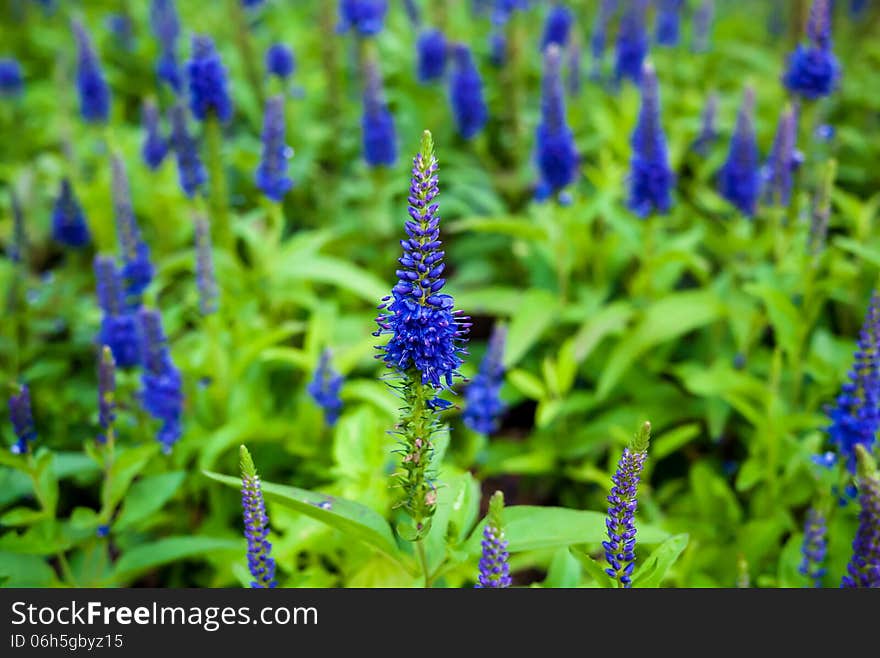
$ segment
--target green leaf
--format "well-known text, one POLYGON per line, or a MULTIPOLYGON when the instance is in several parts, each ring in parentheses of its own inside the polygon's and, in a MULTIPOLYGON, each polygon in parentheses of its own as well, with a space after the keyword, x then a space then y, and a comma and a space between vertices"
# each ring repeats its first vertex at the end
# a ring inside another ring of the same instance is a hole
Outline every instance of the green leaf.
POLYGON ((688 534, 680 534, 669 538, 654 550, 644 563, 637 569, 633 577, 633 587, 646 588, 658 588, 672 566, 687 546, 689 538, 688 534))
POLYGON ((507 378, 509 382, 521 392, 528 397, 535 400, 540 400, 546 397, 547 394, 540 379, 527 371, 519 369, 514 369, 507 373, 507 378))
POLYGON ((4 513, 0 519, 0 526, 21 526, 28 525, 47 518, 46 512, 42 510, 38 510, 26 507, 16 507, 4 513))
POLYGON ((153 543, 142 544, 125 552, 115 565, 112 578, 113 583, 129 581, 138 574, 165 564, 189 558, 214 554, 221 551, 235 552, 243 555, 245 550, 244 540, 195 536, 166 537, 153 543))
POLYGON ((508 217, 492 218, 477 217, 459 220, 447 226, 447 230, 454 233, 469 231, 477 233, 493 233, 505 235, 510 237, 539 242, 547 239, 547 233, 544 228, 528 219, 521 217, 508 217))
POLYGON ((5 587, 20 587, 31 588, 54 587, 59 585, 55 572, 50 565, 38 556, 4 552, 0 552, 0 583, 5 587))
POLYGON ((607 396, 633 364, 654 347, 670 341, 688 332, 715 321, 721 315, 722 306, 716 295, 708 291, 687 291, 675 293, 659 300, 646 310, 638 325, 630 332, 614 347, 602 372, 597 387, 597 397, 602 398, 607 396))
POLYGON ((580 580, 581 572, 579 561, 565 548, 560 548, 555 552, 548 569, 546 577, 543 583, 544 587, 553 588, 573 588, 578 586, 580 580))
POLYGON ((107 511, 112 511, 120 500, 124 497, 131 483, 147 464, 152 456, 158 452, 158 444, 152 443, 133 448, 117 453, 115 461, 111 465, 108 475, 105 479, 102 494, 102 506, 107 511))
POLYGON ((576 558, 587 573, 591 576, 598 587, 603 588, 617 588, 617 583, 606 572, 604 567, 589 554, 584 546, 571 546, 569 549, 570 553, 576 558))
MULTIPOLYGON (((394 560, 401 562, 401 554, 397 547, 390 527, 385 519, 375 511, 358 503, 334 496, 263 481, 262 486, 265 497, 326 524, 352 537, 367 543, 394 560)), ((241 483, 240 478, 204 471, 207 477, 236 489, 240 489, 241 483)))
POLYGON ((504 366, 509 369, 517 364, 542 336, 547 329, 555 323, 558 309, 558 302, 556 297, 547 291, 539 290, 532 290, 524 294, 508 327, 506 346, 504 357, 504 366))
POLYGON ((174 471, 145 477, 134 483, 125 497, 119 516, 113 525, 114 530, 123 530, 145 519, 158 510, 173 496, 184 480, 185 476, 185 471, 174 471))
MULTIPOLYGON (((601 543, 606 537, 605 514, 600 512, 554 507, 520 506, 505 507, 503 512, 504 528, 511 552, 558 548, 584 543, 601 543)), ((667 538, 667 533, 655 527, 637 524, 639 542, 648 544, 657 543, 667 538)), ((465 546, 469 554, 474 555, 480 554, 483 528, 487 520, 483 520, 472 533, 465 546)))
POLYGON ((374 275, 346 261, 327 256, 311 255, 307 257, 284 260, 280 262, 274 274, 277 278, 275 285, 283 288, 292 280, 305 280, 313 282, 333 285, 353 293, 365 301, 374 304, 385 295, 389 294, 390 286, 374 275))

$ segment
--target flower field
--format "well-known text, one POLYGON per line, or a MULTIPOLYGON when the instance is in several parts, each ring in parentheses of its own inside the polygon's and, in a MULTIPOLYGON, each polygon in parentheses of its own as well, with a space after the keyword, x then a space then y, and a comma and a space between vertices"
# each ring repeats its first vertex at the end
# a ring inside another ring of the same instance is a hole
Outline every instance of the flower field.
POLYGON ((8 0, 0 4, 0 428, 0 587, 621 587, 880 587, 880 227, 880 3, 875 0, 348 0, 96 1, 8 0))

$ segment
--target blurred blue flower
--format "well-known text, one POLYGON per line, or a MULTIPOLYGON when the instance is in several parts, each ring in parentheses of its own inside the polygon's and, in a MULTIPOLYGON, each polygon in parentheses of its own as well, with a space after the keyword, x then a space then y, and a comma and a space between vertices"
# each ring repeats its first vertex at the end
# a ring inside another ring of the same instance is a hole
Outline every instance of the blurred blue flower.
POLYGON ((21 68, 19 63, 16 59, 10 58, 0 58, 0 97, 10 97, 20 95, 23 89, 23 78, 21 68))
POLYGON ((139 364, 141 357, 141 347, 140 330, 136 315, 126 308, 120 275, 113 259, 106 256, 96 256, 94 263, 94 268, 97 285, 97 293, 99 305, 103 313, 98 341, 99 345, 108 346, 118 367, 127 369, 139 364))
POLYGON ((425 83, 442 78, 446 68, 447 52, 447 43, 443 32, 437 29, 427 29, 420 33, 417 43, 417 77, 420 82, 425 83))
POLYGON ((718 94, 712 91, 707 98, 701 118, 701 130, 691 147, 695 152, 704 157, 707 155, 711 147, 717 139, 718 135, 716 124, 718 101, 718 94))
POLYGON ((77 72, 77 83, 80 105, 80 113, 85 121, 94 123, 107 121, 110 110, 110 91, 101 69, 100 61, 95 51, 90 38, 83 25, 79 21, 73 20, 72 26, 78 47, 77 72))
POLYGON ((561 77, 561 53, 558 46, 551 44, 544 53, 544 67, 542 85, 541 119, 536 132, 536 162, 539 173, 538 198, 545 198, 558 193, 575 180, 577 172, 578 154, 572 132, 567 123, 565 107, 563 85, 561 77))
POLYGON ((801 157, 796 147, 797 131, 797 116, 795 107, 789 107, 781 115, 769 158, 764 167, 763 183, 764 197, 767 203, 786 207, 790 204, 794 174, 801 162, 801 157))
POLYGON ((91 238, 89 229, 82 209, 74 194, 70 181, 66 178, 61 181, 60 191, 53 208, 52 217, 52 235, 54 240, 60 244, 73 248, 79 248, 88 244, 91 238))
POLYGON ((257 187, 271 200, 278 202, 282 201, 284 196, 293 186, 293 180, 287 175, 289 153, 290 149, 285 143, 285 128, 284 97, 279 94, 268 99, 266 103, 262 136, 262 157, 257 169, 255 178, 257 187))
POLYGON ((647 0, 625 0, 627 4, 621 19, 616 44, 615 79, 617 83, 626 78, 637 84, 640 82, 644 60, 648 52, 649 42, 645 24, 647 9, 647 0))
POLYGON ((464 44, 456 44, 453 48, 453 61, 449 84, 449 92, 452 109, 458 133, 465 139, 470 139, 477 135, 484 127, 488 119, 488 111, 483 95, 483 85, 481 77, 473 61, 470 50, 464 44))
POLYGON ((152 0, 150 11, 150 21, 153 33, 160 44, 160 52, 156 67, 156 72, 159 79, 165 81, 176 92, 180 91, 182 83, 182 78, 177 59, 177 42, 180 32, 180 23, 173 0, 152 0))
POLYGON ((830 95, 834 89, 840 76, 840 67, 831 49, 831 0, 813 0, 807 28, 810 44, 807 48, 799 44, 788 59, 787 69, 783 77, 783 84, 794 94, 799 95, 806 99, 813 100, 830 95))
POLYGON ((36 439, 37 435, 32 413, 29 387, 25 384, 18 386, 18 393, 10 396, 8 403, 10 418, 17 441, 12 447, 12 452, 16 454, 23 454, 28 452, 30 444, 36 439))
POLYGON ((133 211, 128 180, 124 164, 120 157, 114 154, 111 159, 113 206, 118 238, 121 252, 122 268, 121 273, 124 286, 124 297, 127 308, 134 309, 140 306, 142 295, 152 280, 154 272, 149 249, 143 239, 133 211))
POLYGON ((541 43, 542 52, 549 44, 557 44, 562 50, 568 43, 574 17, 571 11, 565 6, 560 4, 554 6, 550 9, 545 22, 541 43))
POLYGON ((142 157, 149 168, 154 170, 158 168, 164 160, 169 149, 169 144, 162 134, 158 109, 155 103, 149 99, 143 103, 142 114, 143 127, 145 135, 141 150, 142 157))
POLYGON ((759 164, 759 154, 754 129, 754 90, 747 86, 738 114, 735 130, 731 140, 727 158, 719 174, 719 190, 721 195, 748 217, 752 217, 755 213, 760 190, 761 178, 759 164))
POLYGON ((487 352, 479 367, 477 375, 472 379, 465 392, 465 408, 462 418, 466 426, 476 432, 489 435, 498 429, 505 406, 500 397, 500 390, 503 383, 504 371, 503 359, 506 335, 506 329, 500 325, 496 325, 489 340, 487 352))
POLYGON ((479 562, 479 577, 475 588, 509 588, 511 584, 508 545, 502 524, 503 496, 500 491, 495 493, 490 501, 489 512, 483 531, 483 539, 481 543, 481 558, 479 562))
POLYGON ((210 224, 204 216, 198 215, 195 221, 196 265, 196 277, 199 296, 199 305, 200 313, 205 316, 217 311, 218 294, 213 262, 213 256, 210 232, 210 224))
POLYGON ((362 128, 362 133, 364 157, 368 165, 372 167, 381 166, 393 166, 397 159, 397 140, 393 117, 386 104, 382 87, 381 73, 375 61, 369 60, 365 63, 364 72, 364 82, 362 128))
POLYGON ((338 28, 338 32, 345 32, 352 28, 363 36, 373 36, 382 31, 385 17, 388 6, 387 0, 340 0, 339 8, 340 22, 338 28))
POLYGON ((286 79, 294 72, 296 63, 292 49, 282 43, 274 43, 267 49, 265 57, 265 65, 269 74, 274 75, 282 79, 286 79))
POLYGON ((680 15, 683 3, 683 0, 659 0, 656 18, 655 39, 658 45, 673 46, 678 44, 680 27, 680 15))
POLYGON ((699 0, 699 3, 693 14, 692 51, 697 52, 706 52, 709 48, 709 44, 714 16, 714 0, 699 0))
POLYGON ((640 85, 642 94, 642 102, 637 124, 631 138, 632 154, 630 166, 628 207, 640 217, 645 218, 653 212, 667 214, 671 206, 671 190, 674 180, 674 175, 669 166, 666 140, 660 118, 660 103, 657 77, 653 66, 649 63, 645 63, 640 85))
POLYGON ((168 454, 182 434, 181 419, 183 408, 182 382, 180 373, 173 363, 169 351, 159 312, 151 309, 141 309, 138 314, 143 340, 143 348, 142 397, 145 410, 162 424, 157 436, 164 453, 168 454))
POLYGON ((112 349, 105 344, 100 350, 98 369, 98 392, 99 426, 101 430, 97 437, 98 443, 104 444, 111 434, 116 415, 116 403, 115 398, 116 382, 115 363, 112 353, 112 349))
POLYGON ((191 111, 198 120, 205 120, 211 112, 220 120, 224 122, 232 117, 232 106, 227 87, 227 73, 211 38, 203 35, 194 35, 192 39, 192 50, 191 57, 187 64, 187 73, 189 85, 191 111))
POLYGON ((825 515, 819 509, 812 507, 807 512, 804 528, 804 537, 802 545, 802 560, 798 572, 810 579, 813 587, 818 588, 822 586, 822 579, 826 571, 824 567, 827 549, 827 527, 825 515))
POLYGON ((330 364, 330 350, 324 350, 312 380, 307 387, 308 393, 323 410, 326 424, 332 427, 336 423, 342 408, 342 402, 339 395, 343 382, 343 377, 333 370, 330 364))
POLYGON ((617 0, 601 0, 599 6, 591 34, 590 45, 591 53, 593 60, 593 75, 594 79, 599 79, 601 75, 601 66, 606 47, 607 39, 607 31, 609 23, 613 15, 617 8, 617 0))
POLYGON ((190 198, 194 197, 196 193, 207 181, 207 174, 199 154, 198 146, 194 137, 190 135, 187 123, 187 111, 182 102, 178 102, 170 108, 171 137, 170 135, 171 146, 176 157, 179 181, 184 193, 190 198))

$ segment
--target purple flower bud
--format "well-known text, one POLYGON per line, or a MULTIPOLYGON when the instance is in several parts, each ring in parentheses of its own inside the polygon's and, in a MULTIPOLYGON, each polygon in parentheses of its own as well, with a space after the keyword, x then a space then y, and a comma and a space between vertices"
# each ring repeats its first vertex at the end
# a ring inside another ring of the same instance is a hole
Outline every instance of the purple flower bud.
POLYGON ((728 156, 719 174, 719 190, 721 195, 748 217, 752 217, 755 213, 760 190, 759 152, 755 135, 753 118, 754 112, 754 92, 749 86, 745 91, 743 101, 738 114, 735 130, 731 139, 728 156))
POLYGON ((474 63, 469 48, 462 44, 456 44, 453 49, 453 56, 452 69, 449 85, 449 96, 458 132, 464 139, 470 139, 477 135, 484 127, 488 119, 488 110, 483 95, 483 84, 482 79, 474 63))
POLYGON ((16 454, 23 454, 29 451, 29 446, 37 437, 35 426, 32 414, 29 387, 25 384, 21 384, 18 394, 11 396, 8 402, 11 422, 17 441, 12 447, 12 452, 16 454))
POLYGON ((77 73, 77 84, 80 102, 80 113, 84 120, 91 123, 103 123, 108 120, 110 109, 110 91, 103 74, 98 56, 95 51, 90 38, 83 25, 78 21, 73 21, 72 25, 78 46, 77 73))
POLYGON ((343 383, 343 377, 333 370, 330 364, 330 350, 325 350, 322 354, 313 378, 307 387, 307 391, 314 400, 323 410, 326 424, 331 427, 336 423, 342 408, 342 403, 339 397, 339 393, 343 383))
POLYGON ((277 202, 282 201, 284 196, 293 186, 293 181, 287 174, 290 149, 285 143, 285 128, 284 97, 279 94, 268 99, 266 104, 262 137, 262 157, 256 172, 255 178, 257 187, 270 199, 277 202))
POLYGON ((87 245, 91 238, 87 223, 82 209, 74 194, 70 181, 65 177, 62 181, 60 191, 53 208, 52 217, 52 235, 54 240, 60 244, 73 248, 79 248, 87 245))

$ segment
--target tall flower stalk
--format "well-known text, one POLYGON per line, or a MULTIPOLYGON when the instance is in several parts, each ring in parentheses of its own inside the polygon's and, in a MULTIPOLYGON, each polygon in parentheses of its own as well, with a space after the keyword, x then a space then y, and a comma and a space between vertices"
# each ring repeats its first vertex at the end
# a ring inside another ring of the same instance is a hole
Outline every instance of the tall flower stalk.
POLYGON ((396 376, 398 389, 403 400, 403 415, 395 430, 401 439, 401 468, 397 475, 397 483, 401 491, 400 506, 412 520, 412 526, 400 528, 405 538, 416 541, 428 583, 427 565, 421 540, 428 534, 437 503, 437 489, 431 469, 432 445, 431 438, 437 424, 437 412, 452 405, 438 396, 441 391, 451 388, 461 366, 465 339, 470 324, 460 311, 454 311, 454 299, 441 291, 446 283, 442 275, 445 267, 439 232, 437 163, 431 133, 424 131, 420 151, 414 158, 408 202, 410 219, 405 224, 407 236, 401 243, 403 254, 399 259, 398 282, 379 307, 378 329, 373 336, 388 335, 388 343, 378 347, 378 357, 396 376))
POLYGON ((734 133, 731 139, 727 158, 719 174, 719 190, 721 195, 750 219, 756 212, 761 180, 759 162, 759 155, 754 126, 754 105, 755 101, 754 90, 747 86, 738 115, 734 133))
POLYGON ((802 547, 802 561, 798 572, 808 578, 812 587, 818 588, 822 587, 822 579, 826 571, 824 566, 827 552, 827 521, 824 511, 817 507, 811 507, 807 514, 804 527, 804 537, 802 547))
POLYGON ((642 101, 637 124, 631 138, 632 152, 629 182, 629 192, 628 207, 642 219, 653 213, 665 214, 669 212, 671 205, 671 191, 674 175, 669 165, 666 139, 661 123, 659 89, 657 77, 653 66, 646 62, 641 78, 642 101))
POLYGON ((617 582, 619 587, 628 588, 632 587, 632 575, 635 565, 636 528, 634 518, 637 507, 638 486, 647 456, 651 425, 646 421, 642 426, 629 446, 624 449, 615 473, 612 477, 613 486, 607 499, 610 504, 606 518, 608 540, 603 543, 608 564, 606 571, 617 582))
POLYGON ((809 46, 798 45, 796 49, 788 58, 787 69, 783 77, 783 84, 794 94, 809 100, 813 100, 830 95, 834 90, 840 76, 840 67, 831 47, 831 24, 832 0, 813 0, 807 25, 807 31, 809 46))
POLYGON ((10 396, 8 403, 10 417, 16 439, 16 443, 12 447, 12 453, 17 454, 24 454, 29 452, 30 444, 37 439, 37 435, 32 413, 29 387, 25 383, 17 387, 17 393, 10 396))
POLYGON ((853 553, 847 568, 847 574, 842 578, 841 588, 880 588, 880 480, 875 463, 867 449, 861 445, 857 445, 856 450, 858 457, 858 485, 860 509, 858 528, 852 545, 853 553))
POLYGON ((265 510, 265 504, 260 479, 249 451, 243 444, 240 448, 240 462, 242 486, 242 501, 244 525, 244 532, 248 547, 247 551, 248 567, 254 580, 250 583, 252 588, 273 588, 277 586, 275 575, 275 561, 271 556, 271 543, 267 540, 269 520, 265 510))
POLYGON ((508 588, 511 584, 508 544, 505 538, 502 516, 504 505, 504 500, 502 491, 496 491, 490 500, 489 509, 481 543, 482 553, 479 565, 479 574, 477 588, 508 588))

